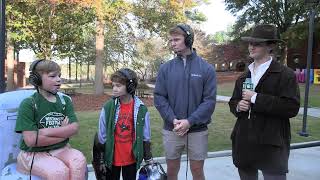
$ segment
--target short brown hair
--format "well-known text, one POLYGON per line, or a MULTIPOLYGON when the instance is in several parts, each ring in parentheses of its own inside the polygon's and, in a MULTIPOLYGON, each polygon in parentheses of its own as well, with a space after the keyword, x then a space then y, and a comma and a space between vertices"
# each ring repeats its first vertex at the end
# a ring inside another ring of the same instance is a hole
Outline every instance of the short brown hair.
POLYGON ((169 35, 178 34, 179 35, 183 35, 185 38, 186 34, 180 27, 176 26, 174 27, 172 27, 169 31, 169 35))
POLYGON ((56 62, 49 60, 41 60, 43 61, 39 62, 35 68, 35 72, 38 72, 41 76, 44 73, 56 72, 60 73, 61 72, 61 68, 60 67, 56 62))
POLYGON ((125 68, 118 70, 114 73, 111 76, 111 80, 112 82, 116 82, 120 83, 124 85, 126 85, 129 80, 131 79, 135 85, 135 87, 138 83, 137 74, 132 70, 128 68, 125 68), (128 76, 130 77, 127 77, 128 76))
POLYGON ((119 71, 117 71, 111 75, 111 81, 114 82, 120 83, 124 85, 126 85, 127 79, 124 75, 123 77, 123 73, 122 75, 119 71))

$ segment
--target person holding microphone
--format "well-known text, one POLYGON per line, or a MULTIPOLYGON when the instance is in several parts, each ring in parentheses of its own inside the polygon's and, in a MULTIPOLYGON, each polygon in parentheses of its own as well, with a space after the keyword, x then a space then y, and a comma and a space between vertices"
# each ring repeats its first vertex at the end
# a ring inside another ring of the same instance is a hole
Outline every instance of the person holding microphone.
POLYGON ((288 164, 291 136, 289 119, 297 115, 300 105, 300 94, 294 71, 278 62, 275 58, 275 49, 280 41, 281 43, 277 29, 274 25, 267 24, 254 27, 250 36, 240 38, 244 41, 248 42, 249 57, 253 59, 253 61, 241 76, 236 80, 233 94, 229 102, 230 111, 234 114, 237 119, 231 135, 233 164, 238 168, 239 175, 241 180, 258 180, 258 170, 261 170, 265 180, 285 180, 288 169, 288 164))

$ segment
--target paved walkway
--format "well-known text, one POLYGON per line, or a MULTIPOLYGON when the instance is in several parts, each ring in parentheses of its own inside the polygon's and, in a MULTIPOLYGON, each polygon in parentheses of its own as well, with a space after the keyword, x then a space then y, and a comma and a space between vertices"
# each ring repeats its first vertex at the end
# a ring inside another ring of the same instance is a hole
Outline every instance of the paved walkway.
MULTIPOLYGON (((301 179, 310 180, 320 180, 320 168, 319 164, 320 160, 320 141, 315 141, 317 142, 301 143, 292 145, 292 149, 290 154, 289 163, 289 172, 287 175, 287 180, 303 180, 301 179), (315 147, 314 145, 319 145, 315 147), (312 146, 314 147, 308 147, 312 146)), ((237 169, 232 162, 232 157, 230 156, 231 150, 223 151, 213 152, 208 154, 209 159, 206 159, 204 169, 206 179, 223 180, 239 180, 237 169)), ((179 180, 182 179, 182 180, 186 179, 186 166, 185 155, 182 159, 180 171, 178 177, 179 180)), ((154 160, 162 163, 162 165, 166 170, 166 165, 163 157, 159 157, 154 160)), ((94 172, 90 171, 89 174, 89 180, 95 180, 94 172)), ((188 179, 192 179, 191 171, 188 168, 188 179)), ((261 173, 259 173, 259 180, 262 180, 263 178, 261 173)), ((90 167, 89 170, 93 170, 90 167)))
POLYGON ((217 95, 217 98, 216 96, 217 101, 224 102, 229 102, 229 101, 231 97, 227 96, 217 95))
MULTIPOLYGON (((308 108, 307 113, 308 116, 317 117, 319 117, 320 119, 320 108, 308 108)), ((304 111, 304 109, 302 106, 299 110, 299 114, 303 115, 304 111)))

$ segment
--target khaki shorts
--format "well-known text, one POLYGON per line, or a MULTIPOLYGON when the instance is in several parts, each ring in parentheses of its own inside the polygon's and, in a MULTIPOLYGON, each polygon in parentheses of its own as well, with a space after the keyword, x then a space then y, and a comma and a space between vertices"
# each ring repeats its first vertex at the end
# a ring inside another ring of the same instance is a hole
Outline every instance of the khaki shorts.
POLYGON ((163 144, 165 151, 165 155, 167 159, 180 159, 183 151, 187 146, 188 151, 188 155, 190 160, 204 160, 207 158, 208 144, 208 130, 199 132, 188 133, 188 134, 182 137, 175 134, 174 132, 162 129, 162 133, 163 139, 163 144), (187 136, 188 138, 188 148, 187 145, 187 136))

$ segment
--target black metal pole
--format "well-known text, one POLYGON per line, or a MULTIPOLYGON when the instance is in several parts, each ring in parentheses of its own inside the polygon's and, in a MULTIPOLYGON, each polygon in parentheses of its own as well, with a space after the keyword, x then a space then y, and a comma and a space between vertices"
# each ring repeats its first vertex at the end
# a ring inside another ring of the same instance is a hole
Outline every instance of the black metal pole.
POLYGON ((311 7, 310 13, 309 28, 308 48, 307 61, 307 68, 306 75, 305 90, 304 107, 303 120, 303 124, 301 132, 298 133, 302 136, 308 137, 306 136, 310 135, 308 134, 306 129, 307 123, 307 119, 308 101, 309 93, 310 75, 310 68, 312 61, 313 40, 314 28, 314 21, 315 11, 314 7, 311 7))
POLYGON ((0 93, 3 93, 5 90, 5 81, 4 77, 5 73, 4 74, 5 68, 5 30, 6 32, 5 23, 5 0, 0 0, 0 93))

